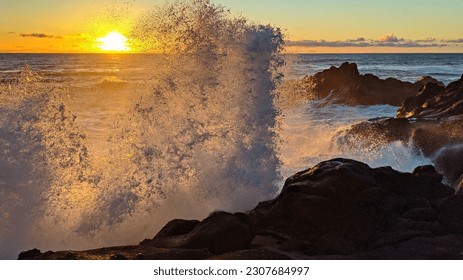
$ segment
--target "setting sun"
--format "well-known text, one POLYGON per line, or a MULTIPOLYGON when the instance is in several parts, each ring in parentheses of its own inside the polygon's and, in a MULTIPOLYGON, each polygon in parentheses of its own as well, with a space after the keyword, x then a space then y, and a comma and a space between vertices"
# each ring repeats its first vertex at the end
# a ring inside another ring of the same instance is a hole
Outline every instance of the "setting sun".
POLYGON ((98 46, 101 50, 108 51, 129 51, 130 49, 131 48, 127 46, 127 43, 128 39, 123 35, 117 32, 111 32, 105 37, 99 38, 96 40, 100 43, 98 46))

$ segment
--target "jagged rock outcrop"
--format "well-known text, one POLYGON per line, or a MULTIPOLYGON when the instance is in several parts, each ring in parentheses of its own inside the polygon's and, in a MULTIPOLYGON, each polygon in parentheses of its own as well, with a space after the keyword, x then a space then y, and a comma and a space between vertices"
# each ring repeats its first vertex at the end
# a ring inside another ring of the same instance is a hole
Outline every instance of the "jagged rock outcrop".
POLYGON ((408 118, 431 119, 454 119, 463 120, 463 74, 460 79, 451 83, 446 87, 445 87, 431 83, 424 86, 417 95, 407 98, 403 103, 397 114, 397 118, 408 118))
POLYGON ((42 253, 36 249, 21 253, 18 259, 231 259, 463 259, 463 196, 454 194, 455 190, 441 183, 443 177, 431 166, 420 166, 411 173, 398 172, 389 167, 372 168, 361 162, 341 158, 322 162, 287 179, 279 196, 272 200, 261 203, 248 213, 235 213, 215 212, 203 221, 172 220, 152 239, 148 239, 135 246, 105 248, 79 252, 74 251, 48 252, 42 253))
POLYGON ((405 82, 393 78, 381 79, 374 75, 370 74, 360 75, 356 64, 345 62, 339 68, 334 67, 304 78, 302 82, 313 85, 310 88, 314 95, 314 98, 320 99, 328 97, 336 102, 340 103, 356 105, 364 105, 387 104, 396 106, 400 106, 405 98, 415 96, 420 88, 429 83, 438 85, 443 87, 442 83, 430 77, 423 77, 415 83, 405 82))
POLYGON ((463 78, 451 83, 446 87, 433 83, 429 83, 423 86, 417 95, 407 98, 399 109, 395 118, 387 118, 375 119, 354 125, 346 131, 339 133, 335 138, 341 148, 358 147, 373 147, 387 144, 394 141, 401 141, 405 143, 411 143, 426 156, 431 157, 438 170, 443 174, 450 184, 458 184, 457 180, 463 173, 463 120, 463 78))

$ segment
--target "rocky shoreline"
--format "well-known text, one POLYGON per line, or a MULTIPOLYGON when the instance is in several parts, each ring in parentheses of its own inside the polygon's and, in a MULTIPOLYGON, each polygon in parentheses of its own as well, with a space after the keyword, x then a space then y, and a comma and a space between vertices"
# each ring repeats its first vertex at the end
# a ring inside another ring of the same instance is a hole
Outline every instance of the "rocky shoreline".
POLYGON ((359 75, 356 64, 344 63, 339 68, 333 67, 304 80, 312 83, 316 99, 331 96, 339 102, 361 105, 382 104, 401 105, 395 117, 372 120, 355 125, 338 137, 339 145, 383 145, 393 141, 413 142, 416 148, 432 159, 435 166, 419 166, 411 173, 403 173, 388 167, 372 168, 365 164, 351 159, 338 158, 322 162, 287 179, 281 192, 275 199, 259 203, 254 209, 245 213, 214 212, 204 220, 171 220, 151 239, 144 240, 137 245, 78 251, 41 252, 38 248, 20 253, 18 259, 38 260, 47 259, 55 260, 62 259, 72 260, 87 259, 115 260, 132 259, 142 260, 181 259, 187 260, 206 259, 392 259, 396 260, 409 259, 463 259, 463 160, 463 78, 446 86, 428 76, 413 84, 391 79, 382 80, 372 75, 359 75))
POLYGON ((371 120, 354 125, 346 131, 343 131, 337 140, 340 146, 369 146, 384 145, 394 141, 400 141, 414 146, 417 151, 432 159, 433 163, 438 171, 443 174, 448 184, 456 188, 462 187, 463 181, 463 136, 463 76, 458 80, 451 83, 446 87, 433 83, 429 83, 421 87, 419 91, 415 96, 409 97, 403 102, 395 117, 376 119, 371 120))
POLYGON ((153 239, 145 240, 135 246, 116 247, 82 251, 41 252, 36 249, 20 253, 19 259, 114 259, 325 259, 463 259, 463 194, 455 194, 455 190, 441 183, 443 177, 431 166, 418 167, 411 173, 401 173, 388 167, 372 168, 361 162, 341 158, 323 162, 307 170, 298 173, 287 179, 281 194, 275 199, 261 203, 248 213, 215 212, 202 221, 192 220, 174 220, 167 223, 153 239))

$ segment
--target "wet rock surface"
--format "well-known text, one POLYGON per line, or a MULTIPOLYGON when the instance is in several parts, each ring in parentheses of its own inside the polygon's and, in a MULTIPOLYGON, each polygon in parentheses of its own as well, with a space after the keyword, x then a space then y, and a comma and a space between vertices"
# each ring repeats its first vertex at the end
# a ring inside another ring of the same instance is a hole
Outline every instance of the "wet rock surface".
POLYGON ((421 87, 417 95, 407 98, 398 110, 395 118, 388 118, 374 119, 354 125, 347 130, 340 133, 336 136, 337 144, 342 148, 357 147, 365 149, 383 146, 395 141, 400 141, 408 145, 413 145, 417 151, 432 159, 433 163, 439 172, 443 174, 447 183, 457 188, 460 184, 459 178, 463 175, 463 78, 444 87, 435 83, 429 83, 421 87))
POLYGON ((320 163, 287 179, 281 193, 275 199, 263 202, 247 213, 237 213, 215 212, 202 221, 172 220, 152 239, 148 239, 135 246, 116 247, 82 251, 41 252, 35 249, 21 253, 18 259, 111 259, 115 260, 132 259, 463 259, 463 195, 455 195, 455 190, 441 183, 442 177, 432 166, 420 166, 411 173, 398 172, 389 167, 372 168, 363 163, 348 159, 339 158, 320 163))

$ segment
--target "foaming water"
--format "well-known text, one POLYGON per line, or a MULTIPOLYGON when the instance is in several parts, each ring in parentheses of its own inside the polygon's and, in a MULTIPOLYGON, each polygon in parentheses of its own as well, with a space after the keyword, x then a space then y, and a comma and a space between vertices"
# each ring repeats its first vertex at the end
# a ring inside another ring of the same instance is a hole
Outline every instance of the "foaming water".
POLYGON ((151 236, 169 220, 175 218, 203 218, 213 210, 244 211, 254 207, 257 202, 274 197, 280 180, 276 133, 278 111, 274 104, 274 89, 278 81, 279 52, 283 41, 279 31, 271 27, 248 24, 245 19, 230 17, 224 8, 203 0, 170 4, 160 7, 140 18, 131 36, 148 43, 146 51, 167 51, 165 55, 154 55, 139 68, 135 67, 142 75, 133 80, 133 73, 121 74, 119 59, 99 69, 75 71, 71 79, 51 78, 47 73, 39 75, 27 67, 18 73, 2 73, 9 77, 1 83, 1 146, 0 215, 5 222, 0 232, 0 258, 15 258, 21 250, 37 247, 46 250, 75 249, 135 243, 151 236), (86 82, 88 73, 91 83, 86 82))
POLYGON ((283 111, 283 121, 281 133, 281 138, 283 142, 281 149, 282 173, 283 177, 287 177, 297 172, 305 169, 325 160, 340 157, 355 159, 366 163, 373 167, 390 166, 397 170, 411 172, 416 166, 431 164, 431 160, 425 157, 414 149, 413 144, 408 145, 398 141, 385 145, 366 146, 360 144, 356 147, 339 146, 337 139, 342 131, 357 123, 376 117, 392 117, 398 108, 387 105, 365 106, 351 106, 331 104, 327 104, 325 100, 315 100, 295 107, 288 108, 283 111))
POLYGON ((39 230, 40 223, 48 218, 57 219, 50 212, 57 200, 61 200, 62 204, 66 205, 68 201, 80 198, 64 196, 61 188, 68 189, 73 186, 75 192, 87 184, 87 149, 83 143, 85 137, 74 124, 75 117, 68 111, 64 103, 66 88, 43 82, 41 77, 26 67, 15 78, 14 82, 0 84, 0 109, 2 117, 0 121, 0 192, 1 196, 0 205, 0 213, 2 220, 2 228, 0 232, 0 245, 2 249, 0 257, 5 258, 15 257, 19 249, 23 249, 31 246, 45 234, 39 230))

